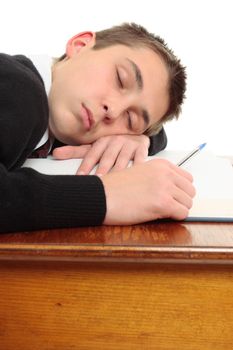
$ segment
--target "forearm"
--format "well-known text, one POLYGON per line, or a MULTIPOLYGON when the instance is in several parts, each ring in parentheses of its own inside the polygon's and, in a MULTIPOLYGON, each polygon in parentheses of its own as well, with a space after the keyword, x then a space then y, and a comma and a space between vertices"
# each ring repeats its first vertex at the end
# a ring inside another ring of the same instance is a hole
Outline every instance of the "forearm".
POLYGON ((104 188, 100 179, 95 176, 51 176, 41 174, 31 169, 23 168, 13 172, 8 172, 1 164, 0 169, 0 179, 1 183, 0 192, 0 196, 1 200, 0 205, 0 232, 10 232, 32 230, 56 228, 98 225, 102 224, 104 218, 106 213, 106 204, 104 188))

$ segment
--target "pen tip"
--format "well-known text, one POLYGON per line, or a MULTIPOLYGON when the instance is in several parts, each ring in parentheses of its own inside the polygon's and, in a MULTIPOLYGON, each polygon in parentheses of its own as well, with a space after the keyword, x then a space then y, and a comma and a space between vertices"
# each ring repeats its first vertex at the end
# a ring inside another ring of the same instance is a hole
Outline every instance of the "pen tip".
POLYGON ((200 150, 204 148, 206 145, 206 143, 204 143, 200 145, 199 148, 200 150))

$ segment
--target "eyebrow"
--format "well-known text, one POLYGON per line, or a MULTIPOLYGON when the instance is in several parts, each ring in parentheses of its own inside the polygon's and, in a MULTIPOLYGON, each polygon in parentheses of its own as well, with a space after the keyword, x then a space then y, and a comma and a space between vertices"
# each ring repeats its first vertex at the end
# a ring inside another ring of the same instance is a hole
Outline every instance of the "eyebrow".
MULTIPOLYGON (((127 60, 130 64, 133 70, 138 89, 141 90, 143 89, 143 85, 144 85, 143 81, 143 77, 142 76, 141 71, 138 66, 137 66, 135 62, 134 62, 128 58, 127 59, 127 60)), ((151 119, 147 110, 143 109, 142 112, 142 116, 144 123, 146 129, 149 125, 150 119, 151 119)))
POLYGON ((139 90, 142 90, 143 88, 143 80, 141 72, 138 66, 131 60, 127 58, 127 59, 129 62, 134 72, 135 79, 139 90))

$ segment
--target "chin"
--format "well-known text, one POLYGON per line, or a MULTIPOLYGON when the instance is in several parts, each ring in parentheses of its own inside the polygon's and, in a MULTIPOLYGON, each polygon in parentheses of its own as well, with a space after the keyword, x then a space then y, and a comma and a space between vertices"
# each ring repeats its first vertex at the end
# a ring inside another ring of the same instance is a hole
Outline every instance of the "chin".
POLYGON ((94 135, 88 135, 88 133, 83 133, 83 134, 79 136, 80 135, 74 135, 76 136, 72 139, 73 143, 80 144, 90 144, 94 142, 99 138, 97 137, 92 136, 94 135))
POLYGON ((71 146, 86 144, 90 144, 97 140, 99 138, 92 135, 88 135, 88 133, 83 132, 78 135, 77 134, 73 135, 67 131, 67 133, 61 132, 58 131, 54 134, 56 139, 60 140, 59 141, 68 145, 73 145, 71 146))
POLYGON ((64 136, 59 137, 59 141, 68 145, 74 146, 78 145, 87 144, 93 143, 95 140, 94 141, 80 137, 81 138, 77 137, 74 137, 76 138, 68 137, 67 135, 67 137, 63 135, 64 136))

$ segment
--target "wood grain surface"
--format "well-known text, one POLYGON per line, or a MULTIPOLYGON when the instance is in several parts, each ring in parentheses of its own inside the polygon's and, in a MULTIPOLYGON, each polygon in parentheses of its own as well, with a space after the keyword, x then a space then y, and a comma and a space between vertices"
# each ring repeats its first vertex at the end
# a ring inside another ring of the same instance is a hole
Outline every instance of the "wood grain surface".
POLYGON ((165 222, 131 226, 97 227, 0 234, 0 350, 57 350, 82 349, 99 350, 123 349, 188 350, 232 350, 233 343, 233 224, 221 223, 178 223, 165 222))
POLYGON ((118 261, 179 262, 201 262, 206 261, 218 263, 225 262, 233 263, 233 223, 180 223, 168 222, 166 223, 150 223, 141 225, 127 226, 106 226, 69 229, 45 230, 36 232, 8 233, 0 235, 0 259, 59 260, 93 261, 95 260, 118 261))
POLYGON ((113 263, 98 263, 27 261, 10 262, 2 261, 0 271, 0 348, 6 350, 31 350, 108 349, 129 349, 184 350, 188 349, 203 350, 231 350, 233 342, 233 271, 231 265, 163 264, 113 263))

